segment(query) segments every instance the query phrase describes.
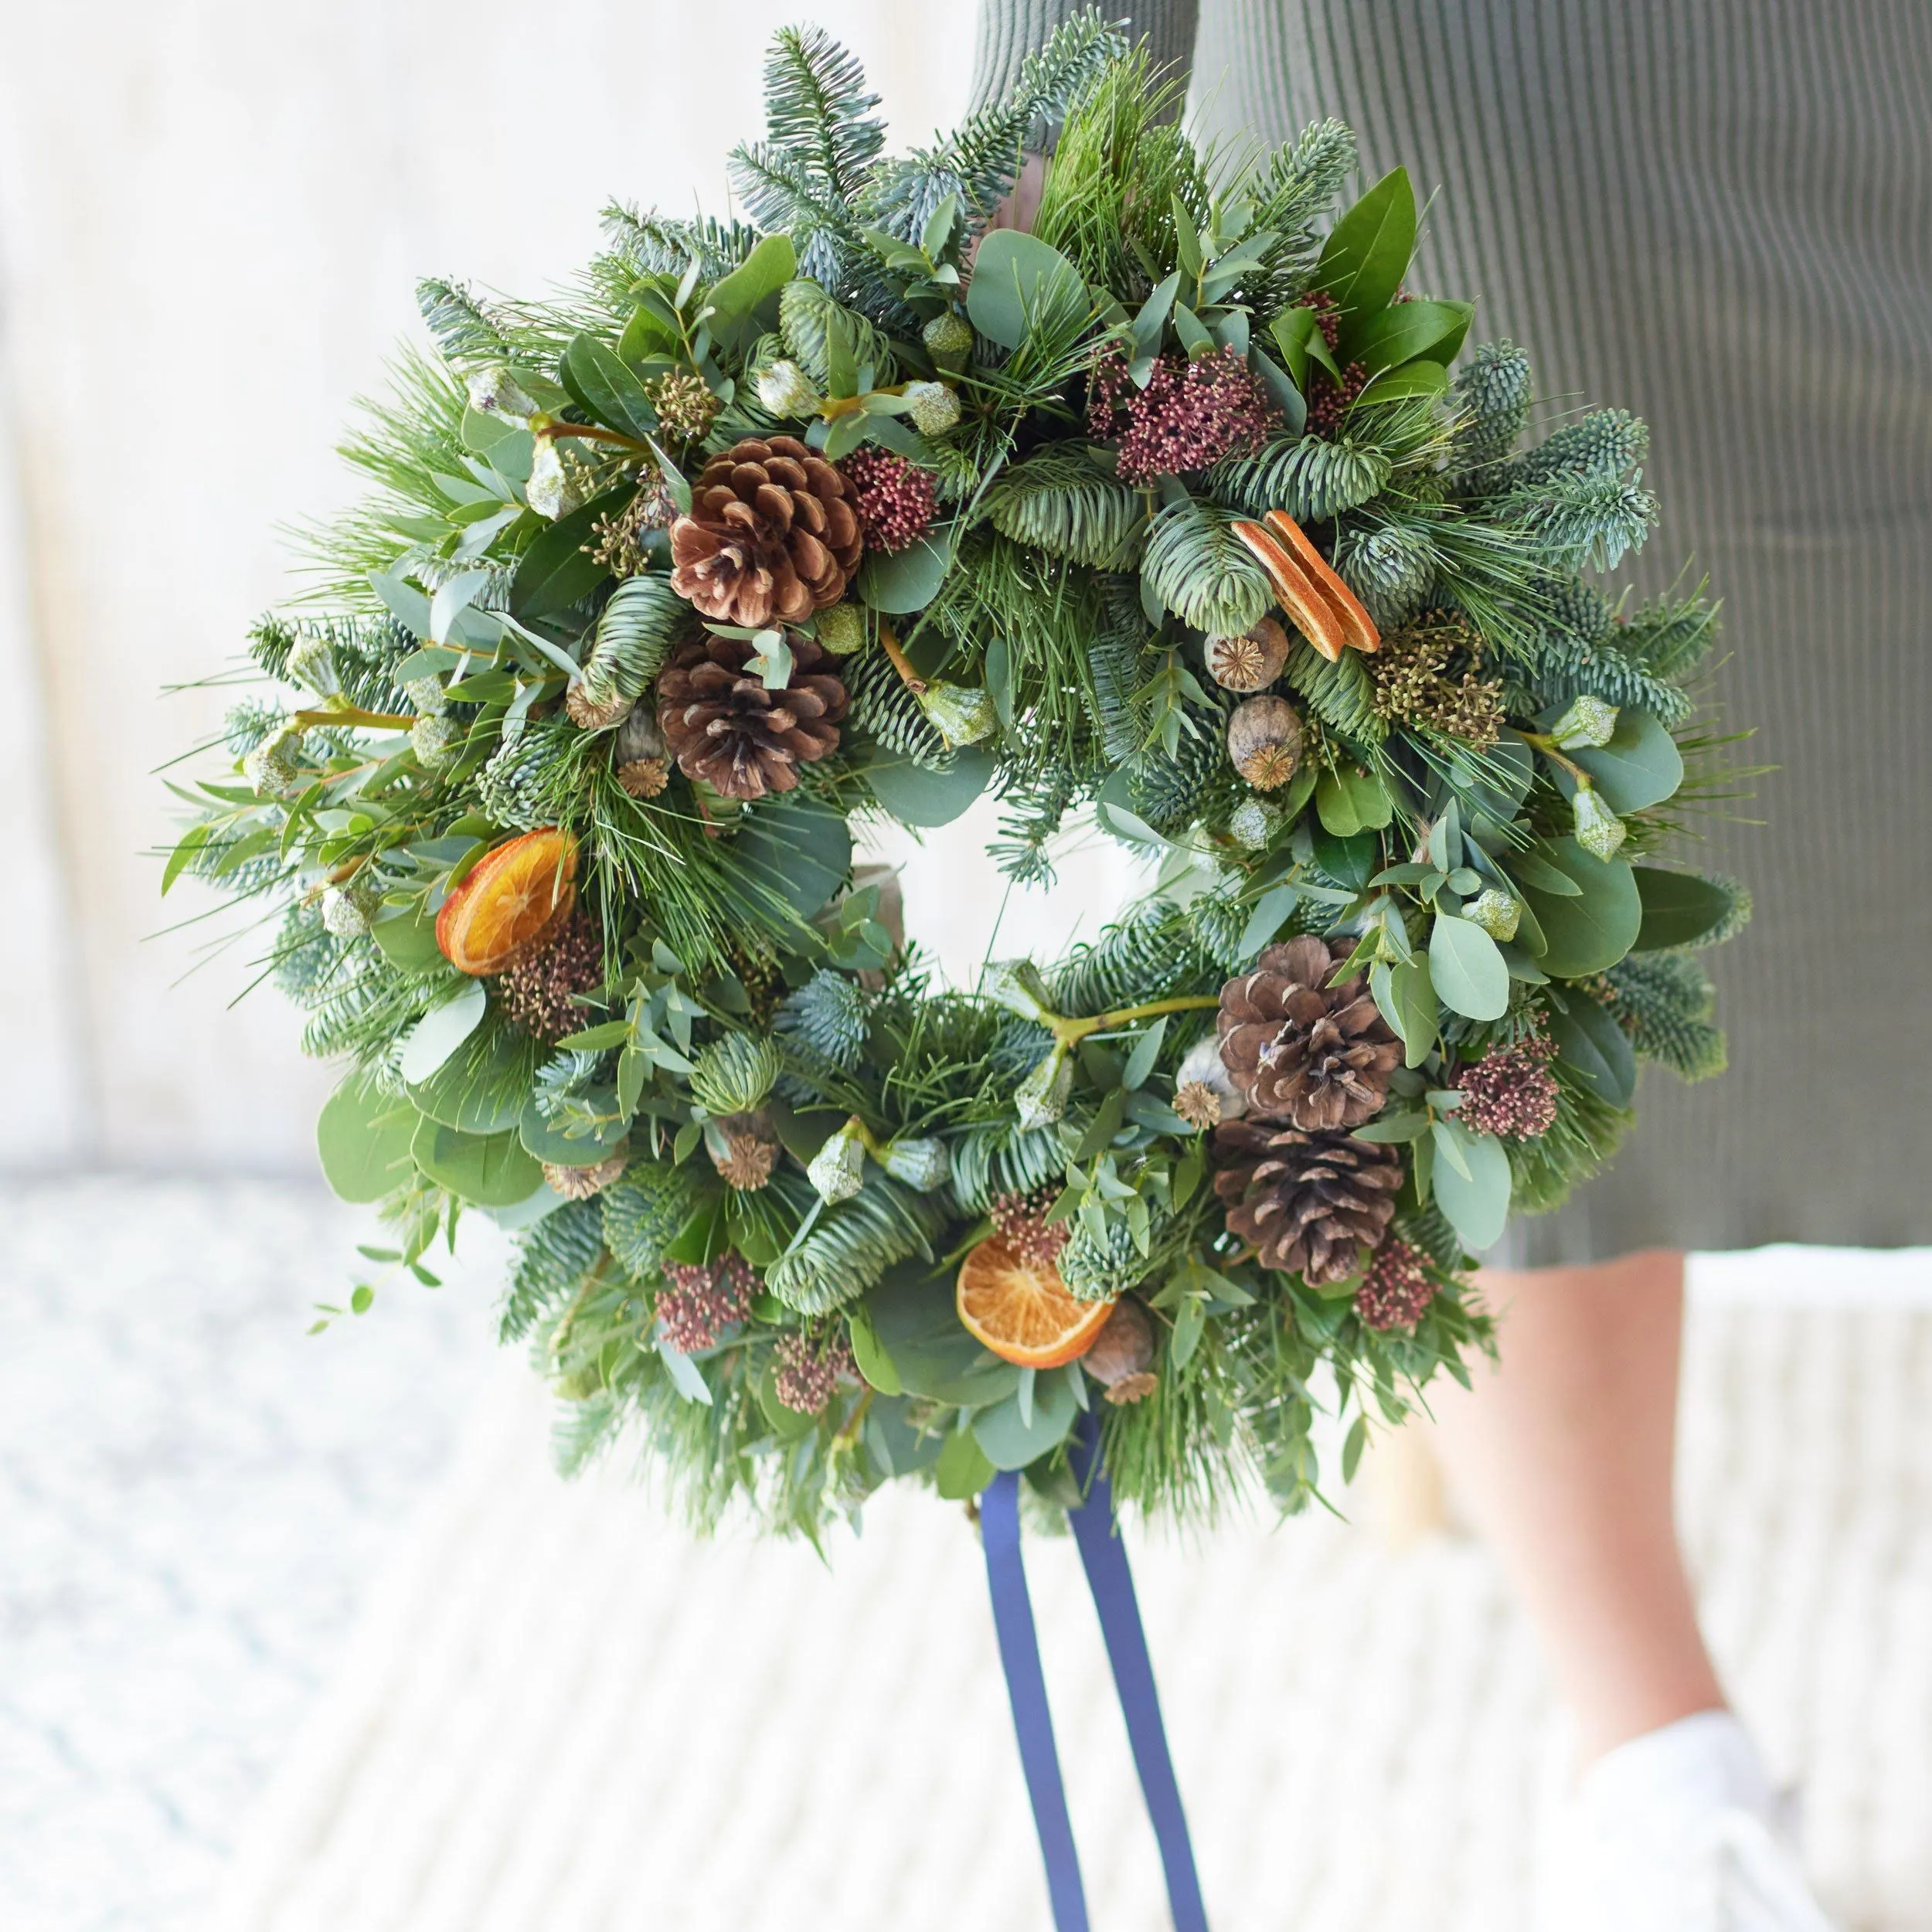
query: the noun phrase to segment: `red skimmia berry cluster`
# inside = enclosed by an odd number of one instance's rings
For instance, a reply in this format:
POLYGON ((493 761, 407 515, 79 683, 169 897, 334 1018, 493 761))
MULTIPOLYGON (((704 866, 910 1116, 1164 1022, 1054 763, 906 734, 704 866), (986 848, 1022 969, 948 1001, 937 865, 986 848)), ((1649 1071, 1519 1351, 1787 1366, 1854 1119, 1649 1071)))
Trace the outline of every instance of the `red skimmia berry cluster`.
POLYGON ((1379 1246, 1355 1298, 1355 1311, 1369 1326, 1379 1331, 1412 1328, 1426 1311, 1437 1290, 1423 1257, 1399 1236, 1390 1236, 1379 1246))
POLYGON ((852 490, 866 547, 886 554, 905 549, 925 534, 935 514, 937 502, 934 480, 930 473, 899 454, 867 444, 848 455, 838 467, 852 490))
POLYGON ((1464 1097, 1457 1117, 1470 1131, 1519 1138, 1533 1138, 1546 1132, 1556 1118, 1559 1088, 1548 1064, 1555 1051, 1553 1043, 1541 1035, 1533 1035, 1511 1046, 1495 1050, 1457 1072, 1456 1084, 1464 1097))
POLYGON ((1089 431, 1097 437, 1118 437, 1117 474, 1122 481, 1138 486, 1164 475, 1202 468, 1230 454, 1250 453, 1262 446, 1274 423, 1274 413, 1264 387, 1238 352, 1226 349, 1191 358, 1172 352, 1158 358, 1145 387, 1136 389, 1118 352, 1101 358, 1090 374, 1089 431))
POLYGON ((756 1277, 743 1258, 733 1253, 708 1264, 665 1264, 662 1272, 671 1285, 658 1294, 655 1307, 659 1332, 674 1349, 687 1355, 715 1345, 725 1329, 747 1318, 757 1286, 756 1277))

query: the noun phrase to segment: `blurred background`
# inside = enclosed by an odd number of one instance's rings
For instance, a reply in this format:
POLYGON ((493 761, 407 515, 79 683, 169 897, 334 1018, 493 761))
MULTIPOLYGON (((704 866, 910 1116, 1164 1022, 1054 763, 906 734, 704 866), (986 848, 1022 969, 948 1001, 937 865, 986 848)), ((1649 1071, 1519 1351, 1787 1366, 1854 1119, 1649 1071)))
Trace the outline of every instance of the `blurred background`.
MULTIPOLYGON (((425 272, 525 291, 565 277, 593 250, 605 200, 723 206, 728 148, 758 128, 762 44, 794 6, 553 4, 538 16, 488 0, 108 1, 93 9, 9 9, 0 105, 0 805, 9 848, 0 1000, 0 1923, 13 1932, 742 1927, 1046 1923, 970 1531, 952 1510, 892 1498, 824 1566, 807 1550, 692 1546, 617 1469, 565 1491, 546 1474, 542 1402, 490 1342, 496 1253, 482 1230, 443 1291, 396 1298, 311 1338, 311 1305, 341 1295, 364 1223, 322 1195, 310 1138, 329 1072, 299 1057, 292 1015, 268 992, 233 1005, 255 969, 190 882, 156 899, 170 801, 156 767, 216 728, 226 693, 165 691, 227 667, 252 617, 289 591, 287 528, 350 494, 332 447, 352 396, 378 389, 425 272)), ((1480 1549, 1437 1526, 1389 1455, 1345 1523, 1242 1522, 1194 1543, 1136 1545, 1153 1642, 1216 1923, 1328 1929, 1524 1926, 1532 1828, 1560 1784, 1563 1742, 1529 1640, 1480 1549)), ((1706 1264, 1697 1278, 1684 1447, 1686 1523, 1722 1661, 1782 1768, 1809 1771, 1816 1860, 1850 1926, 1932 1927, 1932 1429, 1920 1413, 1932 1355, 1927 1258, 1789 1252, 1706 1264)), ((1091 1625, 1063 1548, 1035 1544, 1034 1577, 1097 1925, 1160 1925, 1158 1878, 1091 1625)), ((977 818, 902 849, 910 926, 958 973, 989 945, 1056 949, 1124 895, 1123 859, 1080 854, 1054 893, 1003 899, 977 818)), ((864 57, 903 143, 957 117, 971 63, 972 9, 820 0, 808 12, 864 57)))

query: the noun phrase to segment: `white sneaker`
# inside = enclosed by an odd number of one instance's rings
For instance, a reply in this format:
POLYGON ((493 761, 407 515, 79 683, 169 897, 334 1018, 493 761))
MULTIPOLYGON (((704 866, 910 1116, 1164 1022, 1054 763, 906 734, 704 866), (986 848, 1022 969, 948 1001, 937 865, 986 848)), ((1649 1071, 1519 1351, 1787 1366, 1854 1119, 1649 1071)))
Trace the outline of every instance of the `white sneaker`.
POLYGON ((1545 1863, 1539 1932, 1837 1932, 1810 1893, 1785 1825, 1791 1807, 1780 1801, 1747 1732, 1729 1711, 1706 1711, 1619 1746, 1586 1772, 1545 1863))

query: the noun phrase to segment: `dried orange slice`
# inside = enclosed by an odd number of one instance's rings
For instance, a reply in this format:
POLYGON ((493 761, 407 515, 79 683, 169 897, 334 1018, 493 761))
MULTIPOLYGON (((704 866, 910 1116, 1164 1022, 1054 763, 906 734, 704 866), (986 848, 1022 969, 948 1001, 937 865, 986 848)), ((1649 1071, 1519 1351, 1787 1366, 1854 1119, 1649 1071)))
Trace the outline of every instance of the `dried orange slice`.
POLYGON ((1317 651, 1332 662, 1339 660, 1348 642, 1348 634, 1336 610, 1278 538, 1261 523, 1243 520, 1233 525, 1233 533, 1257 559, 1270 580, 1279 605, 1317 651))
POLYGON ((1380 634, 1370 615, 1342 577, 1322 556, 1301 526, 1283 510, 1268 511, 1264 520, 1271 530, 1284 540, 1304 572, 1335 611, 1342 625, 1346 645, 1366 654, 1379 649, 1380 634))
POLYGON ((436 940, 444 956, 461 971, 475 977, 498 975, 537 950, 574 905, 577 850, 574 838, 559 828, 546 826, 515 838, 485 855, 447 900, 436 922, 436 940))
POLYGON ((981 1241, 967 1254, 957 1277, 956 1304, 961 1323, 989 1350, 1008 1362, 1025 1368, 1050 1369, 1073 1361, 1092 1345, 1114 1311, 1112 1301, 1083 1302, 1068 1292, 1053 1263, 1024 1260, 998 1236, 981 1241))

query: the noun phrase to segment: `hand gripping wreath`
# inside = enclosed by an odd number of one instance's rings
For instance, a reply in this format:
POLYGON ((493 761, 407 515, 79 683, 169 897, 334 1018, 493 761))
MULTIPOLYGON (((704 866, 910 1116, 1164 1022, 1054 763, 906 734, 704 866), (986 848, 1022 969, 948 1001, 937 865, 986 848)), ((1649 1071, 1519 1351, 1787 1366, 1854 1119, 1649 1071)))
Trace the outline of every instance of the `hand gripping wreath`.
POLYGON ((319 1124, 323 1168, 346 1199, 381 1204, 393 1267, 414 1272, 468 1207, 519 1232, 502 1319, 573 1407, 574 1453, 640 1427, 700 1519, 744 1500, 774 1526, 812 1533, 895 1477, 970 1498, 1001 1470, 1057 1481, 1081 1412, 1095 1414, 1114 1488, 1141 1505, 1196 1509, 1250 1471, 1288 1508, 1311 1494, 1314 1371, 1327 1362, 1357 1454, 1367 1425, 1488 1334, 1464 1276, 1510 1212, 1549 1209, 1616 1147, 1646 1058, 1697 1079, 1723 1063, 1698 948, 1742 922, 1740 890, 1655 860, 1679 818, 1693 678, 1713 629, 1701 599, 1613 606, 1594 585, 1648 530, 1643 427, 1618 410, 1571 415, 1522 451, 1532 383, 1520 349, 1465 344, 1471 308, 1409 287, 1416 206, 1399 169, 1325 227, 1354 145, 1329 121, 1217 187, 1146 69, 1092 17, 1063 29, 1005 101, 911 158, 889 159, 855 65, 815 33, 781 35, 771 60, 772 139, 736 157, 745 221, 685 223, 612 211, 607 249, 567 301, 498 306, 437 281, 420 291, 439 360, 414 359, 352 450, 376 493, 315 545, 338 614, 264 621, 252 655, 284 690, 230 715, 232 771, 202 785, 172 863, 275 910, 274 974, 308 1011, 305 1046, 349 1065, 319 1124), (1155 889, 1057 964, 1005 962, 964 991, 938 984, 900 929, 893 881, 852 863, 855 824, 940 825, 989 790, 1001 801, 1000 865, 1034 885, 1077 809, 1155 861, 1155 889), (1032 233, 989 226, 1031 124, 1064 123, 1032 233))

